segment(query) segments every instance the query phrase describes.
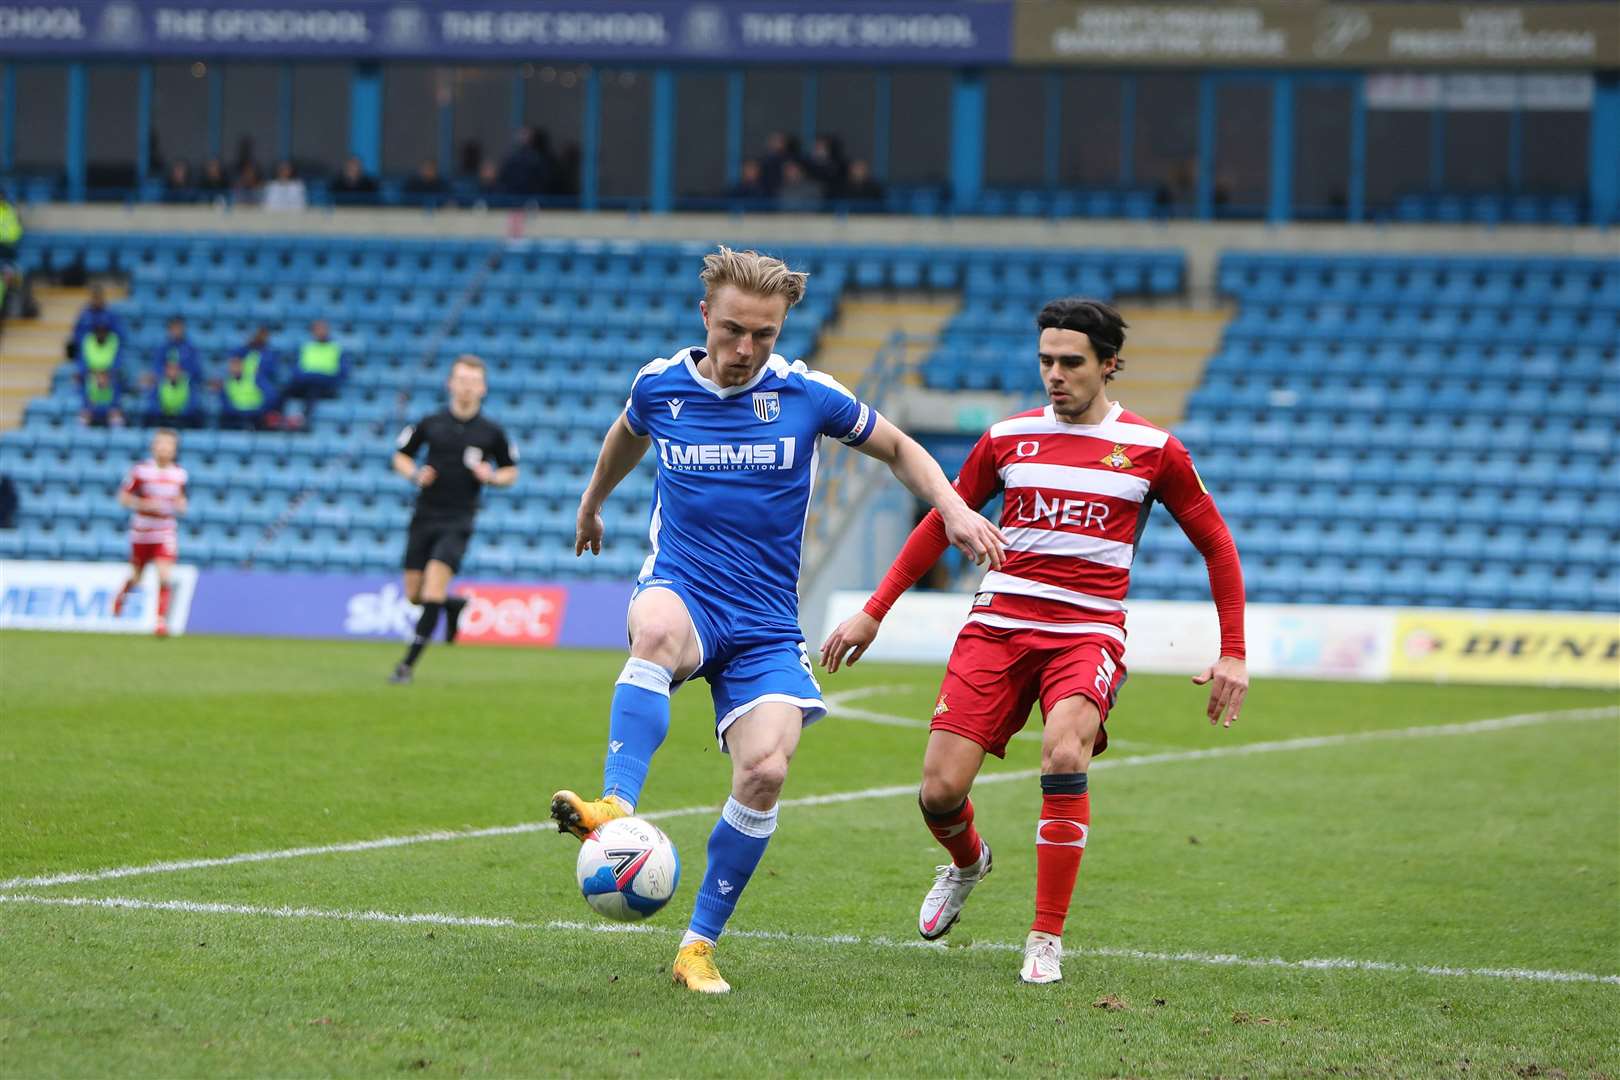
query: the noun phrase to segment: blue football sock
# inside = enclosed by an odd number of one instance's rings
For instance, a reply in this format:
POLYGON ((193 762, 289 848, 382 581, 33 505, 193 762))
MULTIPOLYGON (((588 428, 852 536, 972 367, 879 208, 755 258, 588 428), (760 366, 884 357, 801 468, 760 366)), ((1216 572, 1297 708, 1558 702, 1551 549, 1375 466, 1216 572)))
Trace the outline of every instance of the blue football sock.
POLYGON ((603 793, 617 796, 634 807, 639 800, 653 756, 666 737, 670 723, 670 691, 672 671, 650 661, 632 657, 627 662, 617 682, 611 708, 609 750, 605 760, 603 793))
POLYGON ((708 842, 706 871, 698 892, 688 933, 716 942, 761 858, 777 823, 777 808, 764 811, 750 809, 731 797, 725 805, 708 842))

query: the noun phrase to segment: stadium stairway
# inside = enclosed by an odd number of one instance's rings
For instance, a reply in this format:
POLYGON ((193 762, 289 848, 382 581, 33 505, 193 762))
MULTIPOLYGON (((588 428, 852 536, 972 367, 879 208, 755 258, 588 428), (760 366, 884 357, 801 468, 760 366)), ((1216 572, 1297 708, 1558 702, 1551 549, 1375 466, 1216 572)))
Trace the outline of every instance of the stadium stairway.
POLYGON ((1205 365, 1219 350, 1227 326, 1236 311, 1232 308, 1148 307, 1126 305, 1125 316, 1130 325, 1124 354, 1128 365, 1129 391, 1122 390, 1131 410, 1160 426, 1172 427, 1186 416, 1188 398, 1203 380, 1205 365))
POLYGON ((941 330, 957 311, 961 301, 954 293, 932 292, 894 293, 886 298, 852 297, 844 300, 835 321, 823 331, 814 359, 815 366, 851 388, 857 385, 879 351, 899 332, 911 340, 905 346, 904 365, 913 367, 932 347, 941 330))
MULTIPOLYGON (((27 403, 35 397, 50 393, 54 372, 62 360, 63 342, 68 338, 74 322, 90 295, 87 288, 41 286, 35 288, 34 295, 40 306, 38 318, 13 320, 0 336, 0 432, 20 427, 27 403)), ((108 288, 109 299, 116 301, 123 298, 123 289, 108 288)))

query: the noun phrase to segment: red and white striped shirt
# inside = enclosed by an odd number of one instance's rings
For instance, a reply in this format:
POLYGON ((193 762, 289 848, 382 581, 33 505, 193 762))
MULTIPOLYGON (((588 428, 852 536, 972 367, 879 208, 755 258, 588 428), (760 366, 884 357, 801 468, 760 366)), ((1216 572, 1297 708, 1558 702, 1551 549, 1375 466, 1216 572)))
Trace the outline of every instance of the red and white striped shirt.
POLYGON ((153 504, 150 510, 137 509, 132 512, 129 531, 130 542, 140 544, 153 544, 177 540, 176 508, 185 495, 188 477, 185 469, 177 465, 159 466, 150 458, 133 466, 119 490, 153 504))
MULTIPOLYGON (((1125 643, 1125 602, 1136 545, 1154 502, 1163 503, 1206 558, 1222 628, 1222 655, 1243 657, 1243 586, 1235 546, 1184 445, 1168 432, 1115 405, 1097 425, 1070 424, 1056 418, 1050 406, 1009 417, 992 426, 970 452, 955 485, 964 502, 977 510, 999 492, 1005 495, 1000 524, 1008 546, 1002 567, 986 573, 969 619, 991 626, 1071 634, 1098 634, 1125 643)), ((943 524, 936 511, 919 525, 865 610, 880 620, 900 594, 932 566, 947 546, 943 524)))

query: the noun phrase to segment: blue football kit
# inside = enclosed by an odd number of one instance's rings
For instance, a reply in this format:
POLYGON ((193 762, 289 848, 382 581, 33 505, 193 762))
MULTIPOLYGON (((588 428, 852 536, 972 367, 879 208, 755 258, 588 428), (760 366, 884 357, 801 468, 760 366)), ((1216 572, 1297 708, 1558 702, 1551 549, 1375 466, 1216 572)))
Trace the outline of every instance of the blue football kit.
POLYGON ((695 347, 646 365, 636 377, 624 415, 633 433, 650 438, 657 461, 656 495, 649 529, 652 551, 640 574, 636 593, 660 587, 679 595, 691 615, 703 655, 697 674, 710 682, 720 742, 732 721, 764 701, 798 704, 810 723, 825 713, 798 622, 798 588, 804 533, 823 435, 857 447, 871 435, 877 414, 828 376, 773 355, 753 380, 742 386, 721 387, 697 372, 704 351, 695 347))
MULTIPOLYGON (((826 713, 798 622, 798 585, 805 528, 823 435, 857 447, 871 437, 879 416, 834 380, 774 354, 747 384, 723 388, 698 372, 705 350, 690 348, 642 367, 633 384, 623 418, 633 434, 649 439, 657 461, 656 496, 650 519, 651 552, 640 573, 635 594, 662 588, 681 598, 702 651, 696 674, 710 683, 720 747, 734 721, 765 702, 797 705, 808 724, 826 713)), ((639 801, 653 755, 668 734, 674 672, 651 661, 631 656, 615 685, 602 790, 633 807, 639 801)), ((777 810, 751 807, 729 797, 709 839, 705 872, 694 903, 688 937, 717 941, 776 828, 777 810)))

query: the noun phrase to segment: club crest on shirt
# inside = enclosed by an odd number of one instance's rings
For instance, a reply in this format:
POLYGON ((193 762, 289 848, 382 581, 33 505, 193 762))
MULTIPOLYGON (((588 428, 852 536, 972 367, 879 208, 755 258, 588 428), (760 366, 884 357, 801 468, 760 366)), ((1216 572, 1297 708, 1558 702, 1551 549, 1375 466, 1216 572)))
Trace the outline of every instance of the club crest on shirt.
POLYGON ((1133 469, 1133 462, 1126 454, 1124 444, 1116 444, 1111 452, 1100 459, 1100 463, 1107 465, 1116 469, 1133 469))
POLYGON ((752 396, 753 410, 757 418, 763 422, 770 422, 776 420, 780 414, 779 393, 773 392, 755 392, 752 396))
POLYGON ((949 711, 945 695, 942 694, 938 700, 932 715, 937 718, 949 711))

